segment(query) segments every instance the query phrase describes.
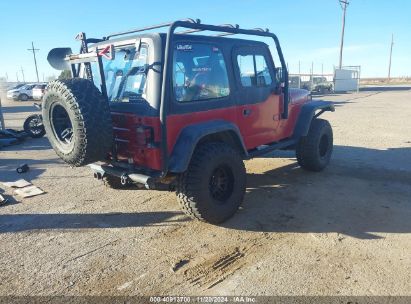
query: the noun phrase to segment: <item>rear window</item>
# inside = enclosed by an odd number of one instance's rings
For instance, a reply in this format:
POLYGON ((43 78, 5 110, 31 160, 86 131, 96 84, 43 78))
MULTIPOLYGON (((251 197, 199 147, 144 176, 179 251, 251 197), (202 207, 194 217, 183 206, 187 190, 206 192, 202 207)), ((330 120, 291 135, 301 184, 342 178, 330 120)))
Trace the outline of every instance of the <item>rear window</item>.
POLYGON ((188 43, 176 43, 175 48, 173 66, 173 86, 176 99, 179 102, 190 102, 194 101, 220 98, 228 96, 230 92, 229 84, 226 66, 223 55, 219 47, 210 44, 188 43))
POLYGON ((42 85, 37 85, 33 88, 36 89, 45 89, 46 85, 44 84, 42 85))
MULTIPOLYGON (((104 72, 108 98, 110 102, 140 102, 146 98, 146 80, 148 69, 148 46, 143 44, 138 52, 134 46, 120 47, 115 49, 115 56, 113 60, 106 59, 105 57, 102 58, 103 62, 104 72)), ((99 88, 101 88, 101 81, 99 71, 96 63, 92 63, 92 68, 93 78, 95 85, 99 88)))

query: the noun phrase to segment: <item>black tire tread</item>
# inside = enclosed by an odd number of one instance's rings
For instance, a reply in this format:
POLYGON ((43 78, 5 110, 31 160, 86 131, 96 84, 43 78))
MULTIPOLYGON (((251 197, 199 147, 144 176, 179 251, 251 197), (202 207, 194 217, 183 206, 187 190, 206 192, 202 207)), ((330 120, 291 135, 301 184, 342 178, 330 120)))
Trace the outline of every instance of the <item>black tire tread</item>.
MULTIPOLYGON (((199 182, 199 175, 203 174, 201 164, 208 163, 214 158, 223 153, 227 153, 241 166, 240 170, 244 172, 244 176, 246 171, 243 160, 237 150, 226 144, 217 142, 214 142, 201 145, 196 149, 192 157, 188 170, 178 176, 176 187, 177 199, 181 205, 184 212, 191 217, 201 221, 216 222, 212 220, 204 218, 201 211, 198 207, 197 200, 197 194, 202 186, 199 182)), ((245 193, 245 191, 242 194, 241 201, 242 203, 245 193)), ((245 190, 245 184, 243 189, 245 190)))
POLYGON ((331 130, 330 134, 331 138, 330 139, 332 143, 333 139, 331 126, 327 120, 317 118, 312 120, 309 131, 307 136, 301 137, 297 146, 296 150, 296 154, 297 160, 300 166, 304 169, 311 171, 318 172, 323 170, 324 166, 321 165, 318 160, 318 142, 324 128, 331 130))
POLYGON ((107 101, 91 81, 79 78, 74 78, 67 80, 56 80, 48 84, 45 95, 43 99, 43 119, 45 127, 51 143, 58 156, 72 166, 82 166, 104 159, 111 148, 113 135, 111 118, 109 105, 107 101), (60 151, 54 142, 57 139, 53 138, 50 122, 47 112, 47 98, 59 98, 64 100, 70 110, 74 112, 75 121, 72 121, 74 131, 75 127, 78 131, 74 134, 77 147, 67 154, 60 151))

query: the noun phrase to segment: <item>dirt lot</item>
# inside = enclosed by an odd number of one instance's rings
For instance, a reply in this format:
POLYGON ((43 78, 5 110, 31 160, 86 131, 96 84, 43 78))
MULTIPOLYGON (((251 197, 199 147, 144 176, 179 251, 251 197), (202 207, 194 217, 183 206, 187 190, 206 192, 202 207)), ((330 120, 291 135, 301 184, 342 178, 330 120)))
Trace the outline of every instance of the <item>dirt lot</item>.
MULTIPOLYGON (((325 114, 334 128, 335 150, 330 167, 323 173, 308 173, 301 170, 290 152, 278 152, 269 157, 247 161, 248 189, 243 206, 237 215, 222 226, 213 226, 192 220, 181 213, 173 193, 141 190, 110 190, 93 178, 89 168, 71 168, 61 162, 50 148, 46 138, 28 141, 21 145, 9 147, 0 151, 0 180, 9 182, 23 176, 48 193, 30 199, 17 199, 0 209, 0 295, 157 295, 161 294, 190 295, 411 295, 411 89, 403 87, 395 87, 389 90, 371 88, 360 93, 318 97, 335 101, 337 112, 325 114), (17 164, 28 162, 32 170, 22 176, 14 172, 17 164)), ((8 127, 19 127, 32 108, 31 103, 7 102, 3 100, 8 127)))

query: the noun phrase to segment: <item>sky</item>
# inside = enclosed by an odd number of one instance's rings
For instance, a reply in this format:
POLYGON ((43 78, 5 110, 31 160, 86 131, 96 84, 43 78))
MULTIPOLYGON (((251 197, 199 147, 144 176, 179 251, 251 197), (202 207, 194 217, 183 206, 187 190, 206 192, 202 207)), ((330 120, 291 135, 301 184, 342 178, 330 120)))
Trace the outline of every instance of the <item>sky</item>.
MULTIPOLYGON (((36 75, 32 53, 26 49, 31 48, 31 41, 38 48, 37 57, 40 80, 60 73, 49 66, 46 59, 49 50, 55 47, 71 47, 76 51, 80 45, 73 39, 77 33, 83 31, 90 37, 100 38, 112 32, 185 18, 200 18, 203 23, 218 24, 232 23, 238 24, 243 28, 268 28, 278 36, 291 73, 298 73, 299 61, 301 73, 309 73, 313 62, 315 73, 332 73, 334 66, 338 65, 341 30, 342 10, 337 0, 295 0, 291 1, 265 0, 231 0, 185 1, 181 0, 161 1, 151 0, 141 1, 72 0, 68 1, 44 0, 21 0, 17 1, 4 0, 0 2, 0 78, 8 76, 8 81, 16 81, 17 74, 21 82, 23 69, 26 81, 35 81, 36 75)), ((361 77, 387 77, 391 38, 394 33, 394 42, 391 73, 392 77, 411 76, 411 0, 351 0, 347 10, 344 48, 343 65, 361 65, 361 77)))

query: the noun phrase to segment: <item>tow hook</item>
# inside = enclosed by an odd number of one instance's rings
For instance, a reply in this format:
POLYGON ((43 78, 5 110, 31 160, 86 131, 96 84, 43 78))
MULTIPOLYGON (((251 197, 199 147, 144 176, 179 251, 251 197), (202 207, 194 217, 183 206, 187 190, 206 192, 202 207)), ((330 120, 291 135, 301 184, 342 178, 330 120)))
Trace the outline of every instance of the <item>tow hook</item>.
POLYGON ((99 179, 97 180, 102 180, 103 176, 100 172, 95 172, 94 174, 94 178, 99 179))
POLYGON ((121 179, 121 183, 124 187, 125 186, 129 183, 129 178, 127 174, 123 174, 120 179, 121 179))

